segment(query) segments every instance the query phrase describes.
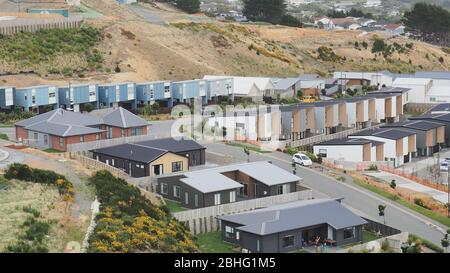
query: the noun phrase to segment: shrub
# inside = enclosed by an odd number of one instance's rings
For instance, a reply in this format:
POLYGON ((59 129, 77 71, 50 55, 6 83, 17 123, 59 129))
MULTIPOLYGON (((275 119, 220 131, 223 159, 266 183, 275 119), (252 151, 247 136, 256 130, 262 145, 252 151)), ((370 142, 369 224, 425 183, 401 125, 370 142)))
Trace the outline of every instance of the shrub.
POLYGON ((377 171, 378 169, 377 165, 373 164, 371 164, 368 169, 370 171, 377 171))
POLYGON ((298 18, 288 14, 286 14, 282 16, 280 23, 282 25, 294 27, 302 27, 303 25, 301 21, 298 18))
POLYGON ((40 216, 40 212, 39 211, 35 209, 30 206, 24 206, 23 209, 23 211, 31 214, 35 217, 36 217, 36 218, 40 216))
POLYGON ((289 147, 287 149, 286 147, 283 151, 283 152, 288 154, 292 156, 298 152, 298 149, 297 148, 289 147))
POLYGON ((415 198, 414 200, 414 204, 415 204, 426 209, 427 209, 431 210, 430 209, 425 203, 422 199, 418 198, 415 198))
POLYGON ((387 48, 387 46, 383 39, 378 38, 374 41, 372 49, 372 53, 383 52, 385 52, 387 48))

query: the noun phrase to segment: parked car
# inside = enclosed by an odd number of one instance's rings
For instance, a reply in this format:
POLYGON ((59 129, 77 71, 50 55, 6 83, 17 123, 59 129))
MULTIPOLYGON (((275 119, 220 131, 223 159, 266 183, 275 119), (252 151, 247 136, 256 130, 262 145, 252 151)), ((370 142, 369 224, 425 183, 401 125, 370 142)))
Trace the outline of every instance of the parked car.
POLYGON ((449 167, 449 163, 447 162, 442 162, 440 165, 440 171, 443 172, 448 172, 449 167))
POLYGON ((297 153, 295 154, 294 154, 292 159, 294 163, 298 164, 302 166, 311 166, 312 164, 312 160, 304 154, 302 153, 297 153))
POLYGON ((450 157, 446 157, 444 160, 444 162, 450 163, 450 157))

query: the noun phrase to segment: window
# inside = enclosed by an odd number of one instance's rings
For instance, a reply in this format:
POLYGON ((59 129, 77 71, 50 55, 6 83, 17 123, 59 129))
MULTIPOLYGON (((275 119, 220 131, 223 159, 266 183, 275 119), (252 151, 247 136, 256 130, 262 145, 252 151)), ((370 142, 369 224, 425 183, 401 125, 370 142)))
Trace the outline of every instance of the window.
POLYGON ((259 252, 260 250, 260 240, 256 240, 256 251, 259 252))
POLYGON ((326 158, 327 156, 327 149, 319 149, 319 154, 317 154, 321 157, 326 158))
POLYGON ((64 138, 62 137, 59 138, 59 143, 60 147, 64 147, 64 138))
POLYGON ((160 188, 161 186, 161 194, 167 195, 168 193, 168 185, 165 183, 161 183, 160 188))
POLYGON ((234 228, 229 226, 225 226, 225 237, 228 238, 234 238, 234 228))
POLYGON ((124 137, 126 136, 126 130, 125 129, 121 129, 121 136, 124 137))
POLYGON ((185 192, 185 204, 189 204, 189 193, 187 192, 185 192))
POLYGON ((80 136, 80 143, 83 143, 84 141, 84 136, 80 136))
POLYGON ((430 102, 435 102, 436 100, 436 98, 435 97, 431 97, 429 98, 430 102))
POLYGON ((96 134, 96 140, 99 140, 100 138, 100 134, 96 134))
POLYGON ((175 186, 173 187, 174 193, 174 197, 179 198, 180 198, 181 194, 181 190, 179 186, 175 186))
POLYGON ((172 162, 172 172, 179 172, 183 170, 183 162, 181 161, 177 161, 179 162, 172 162))
POLYGON ((288 235, 290 236, 286 236, 282 238, 282 247, 284 247, 285 248, 294 246, 295 238, 293 235, 288 235))
POLYGON ((56 97, 56 93, 52 93, 54 92, 50 93, 49 92, 49 97, 52 98, 52 97, 56 97))
POLYGON ((278 185, 277 190, 277 194, 279 195, 283 194, 283 185, 278 185))
POLYGON ((344 239, 354 238, 355 236, 355 228, 353 227, 349 228, 344 229, 344 239))
POLYGON ((115 160, 113 159, 110 161, 112 162, 112 166, 115 166, 115 160))
POLYGON ((237 192, 233 191, 229 193, 230 200, 229 202, 231 203, 236 201, 236 193, 237 192))
POLYGON ((215 194, 214 197, 214 205, 220 205, 221 203, 221 194, 219 193, 217 194, 215 194))
POLYGON ((34 133, 34 140, 38 140, 38 133, 34 133))
POLYGON ((48 143, 48 135, 44 135, 44 144, 47 145, 48 143))
POLYGON ((143 129, 139 127, 137 128, 132 128, 132 136, 142 135, 143 133, 143 129))

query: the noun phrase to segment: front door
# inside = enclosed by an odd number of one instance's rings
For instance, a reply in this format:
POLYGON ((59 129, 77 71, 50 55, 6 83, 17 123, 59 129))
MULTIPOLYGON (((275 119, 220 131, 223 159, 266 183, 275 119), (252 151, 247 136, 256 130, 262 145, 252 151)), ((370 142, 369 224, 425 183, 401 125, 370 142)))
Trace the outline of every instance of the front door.
POLYGON ((159 164, 161 165, 153 165, 153 174, 155 175, 159 175, 163 174, 163 165, 159 164))

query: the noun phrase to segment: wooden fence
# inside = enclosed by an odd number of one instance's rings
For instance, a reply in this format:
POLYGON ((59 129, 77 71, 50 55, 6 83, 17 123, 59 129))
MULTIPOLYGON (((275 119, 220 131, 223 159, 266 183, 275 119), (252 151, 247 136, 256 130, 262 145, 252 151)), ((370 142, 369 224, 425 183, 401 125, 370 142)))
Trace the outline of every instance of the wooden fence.
POLYGON ((254 199, 232 203, 196 209, 173 213, 173 216, 180 221, 185 222, 193 234, 197 234, 220 230, 220 222, 217 218, 218 216, 254 210, 260 208, 268 207, 268 206, 295 201, 312 199, 312 191, 308 189, 309 190, 300 191, 286 194, 254 199))
POLYGON ((302 147, 312 145, 318 143, 335 139, 339 139, 347 137, 347 136, 367 129, 372 128, 377 128, 382 124, 376 124, 378 125, 370 126, 372 127, 362 129, 354 128, 331 134, 323 134, 314 136, 299 140, 292 140, 286 141, 286 146, 293 147, 302 147))
POLYGON ((94 141, 80 143, 70 144, 67 145, 67 151, 70 152, 78 152, 85 151, 107 147, 123 144, 128 143, 143 141, 154 139, 154 136, 153 138, 149 135, 140 135, 138 136, 133 136, 117 138, 110 139, 106 139, 94 141))
POLYGON ((13 34, 21 32, 35 32, 42 29, 59 29, 80 28, 84 20, 82 16, 72 16, 74 17, 62 18, 33 19, 17 19, 0 21, 0 34, 5 35, 13 34))

